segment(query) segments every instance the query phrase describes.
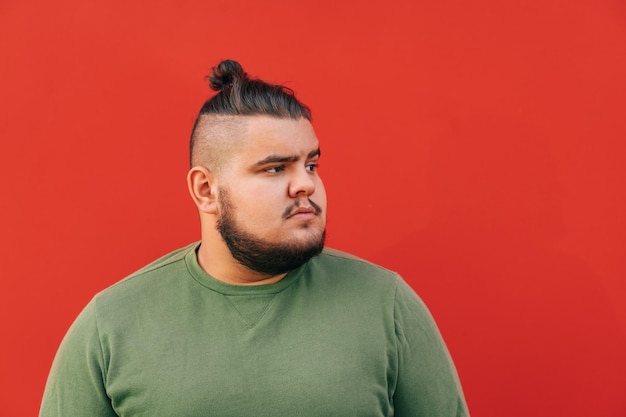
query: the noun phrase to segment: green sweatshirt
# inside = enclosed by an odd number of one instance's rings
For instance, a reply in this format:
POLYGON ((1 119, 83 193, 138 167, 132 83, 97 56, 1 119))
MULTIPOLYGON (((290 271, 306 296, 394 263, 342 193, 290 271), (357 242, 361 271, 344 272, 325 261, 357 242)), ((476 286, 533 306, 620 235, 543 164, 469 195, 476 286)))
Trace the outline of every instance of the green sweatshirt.
POLYGON ((227 285, 206 274, 196 261, 196 243, 165 256, 95 296, 75 321, 62 342, 51 369, 40 412, 41 417, 144 417, 343 416, 417 416, 458 417, 469 415, 455 369, 435 324, 426 307, 397 274, 338 251, 328 249, 275 284, 254 286, 227 285))

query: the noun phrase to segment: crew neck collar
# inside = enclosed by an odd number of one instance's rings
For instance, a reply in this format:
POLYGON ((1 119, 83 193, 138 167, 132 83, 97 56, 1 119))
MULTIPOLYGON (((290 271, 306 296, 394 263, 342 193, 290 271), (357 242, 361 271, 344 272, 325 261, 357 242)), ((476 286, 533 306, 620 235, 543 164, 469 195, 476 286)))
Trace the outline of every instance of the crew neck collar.
POLYGON ((281 292, 293 283, 301 274, 309 262, 287 273, 287 275, 277 282, 272 284, 246 285, 236 285, 223 282, 210 275, 202 269, 197 260, 197 251, 201 242, 197 242, 196 244, 191 246, 185 256, 185 262, 188 270, 194 279, 200 284, 212 290, 225 295, 256 295, 273 294, 281 292))

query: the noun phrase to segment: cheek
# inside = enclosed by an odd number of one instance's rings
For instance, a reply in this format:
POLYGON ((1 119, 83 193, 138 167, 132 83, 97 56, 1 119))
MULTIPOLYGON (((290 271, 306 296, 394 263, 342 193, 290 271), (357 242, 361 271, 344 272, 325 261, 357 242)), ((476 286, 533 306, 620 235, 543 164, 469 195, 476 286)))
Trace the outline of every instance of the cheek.
POLYGON ((311 200, 320 206, 325 211, 327 203, 327 197, 325 189, 325 188, 322 181, 320 180, 318 185, 317 183, 315 191, 311 196, 311 200))
POLYGON ((284 211, 289 205, 284 196, 275 190, 261 187, 257 187, 248 189, 246 195, 237 193, 235 204, 236 205, 235 216, 241 224, 253 227, 258 230, 268 227, 272 227, 282 220, 282 215, 284 211))

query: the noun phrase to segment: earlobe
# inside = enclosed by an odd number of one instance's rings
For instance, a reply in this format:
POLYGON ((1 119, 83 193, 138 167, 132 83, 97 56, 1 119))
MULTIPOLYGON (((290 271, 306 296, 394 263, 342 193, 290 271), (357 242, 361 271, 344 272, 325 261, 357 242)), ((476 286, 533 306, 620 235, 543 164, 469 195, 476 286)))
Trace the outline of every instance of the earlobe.
POLYGON ((217 191, 215 178, 211 171, 204 167, 197 166, 190 169, 187 176, 188 188, 191 196, 199 211, 210 214, 214 214, 217 213, 217 207, 216 203, 217 191))

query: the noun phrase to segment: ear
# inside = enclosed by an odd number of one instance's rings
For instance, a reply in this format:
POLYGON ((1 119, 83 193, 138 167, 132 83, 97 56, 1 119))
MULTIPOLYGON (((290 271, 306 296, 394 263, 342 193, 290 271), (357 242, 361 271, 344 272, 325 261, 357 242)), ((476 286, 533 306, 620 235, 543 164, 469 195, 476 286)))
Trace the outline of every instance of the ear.
POLYGON ((217 214, 217 193, 216 180, 214 174, 205 167, 197 166, 194 167, 188 172, 187 177, 188 188, 191 196, 199 211, 210 214, 217 214))

